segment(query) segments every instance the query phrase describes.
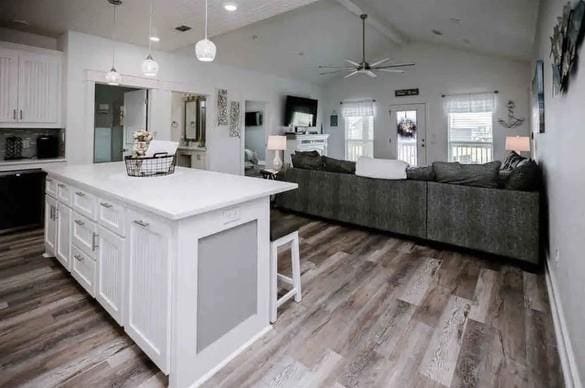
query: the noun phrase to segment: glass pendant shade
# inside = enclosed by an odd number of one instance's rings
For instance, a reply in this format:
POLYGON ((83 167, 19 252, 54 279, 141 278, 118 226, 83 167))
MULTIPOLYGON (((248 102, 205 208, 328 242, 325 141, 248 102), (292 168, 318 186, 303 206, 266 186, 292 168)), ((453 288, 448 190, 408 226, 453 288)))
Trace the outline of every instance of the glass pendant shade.
POLYGON ((159 69, 159 67, 158 63, 154 60, 150 54, 149 54, 143 62, 142 65, 142 71, 145 76, 150 77, 156 77, 158 73, 159 69))
POLYGON ((121 76, 116 70, 113 66, 110 71, 107 73, 105 77, 106 81, 109 85, 115 86, 119 85, 119 84, 121 80, 121 76))
POLYGON ((216 54, 216 48, 215 44, 211 41, 207 39, 203 39, 196 43, 195 50, 196 56, 199 61, 206 62, 210 62, 214 61, 216 54))

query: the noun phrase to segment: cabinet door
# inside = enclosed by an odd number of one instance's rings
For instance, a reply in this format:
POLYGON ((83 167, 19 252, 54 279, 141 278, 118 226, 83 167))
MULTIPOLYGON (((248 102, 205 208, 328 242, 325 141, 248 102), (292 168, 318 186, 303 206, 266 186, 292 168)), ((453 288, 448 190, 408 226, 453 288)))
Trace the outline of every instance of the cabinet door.
POLYGON ((168 373, 169 367, 170 321, 170 292, 169 288, 170 262, 168 258, 169 248, 170 231, 165 224, 134 212, 128 212, 128 218, 127 237, 128 251, 127 277, 128 281, 128 308, 125 329, 129 335, 163 372, 168 373))
POLYGON ((46 196, 45 199, 45 248, 48 254, 54 255, 56 252, 56 240, 57 234, 56 221, 55 217, 57 209, 57 201, 50 196, 46 196))
POLYGON ((12 50, 0 48, 0 122, 10 123, 18 121, 17 109, 18 111, 18 53, 12 50))
POLYGON ((67 270, 71 271, 71 254, 70 256, 71 248, 71 209, 60 203, 57 205, 56 220, 57 237, 56 242, 56 257, 67 270))
POLYGON ((71 272, 72 275, 78 282, 91 296, 95 296, 95 261, 74 245, 72 245, 71 250, 72 261, 71 272))
POLYGON ((55 56, 35 54, 31 53, 21 53, 19 57, 18 86, 18 99, 19 103, 18 112, 18 121, 22 123, 35 123, 58 124, 60 115, 61 59, 55 56))
POLYGON ((122 324, 123 281, 123 276, 125 252, 125 240, 117 236, 106 229, 100 226, 98 231, 97 266, 97 281, 96 298, 100 303, 119 324, 122 324))
POLYGON ((81 215, 76 211, 72 211, 72 226, 71 239, 73 244, 83 251, 90 257, 94 258, 96 257, 97 243, 97 227, 95 223, 87 218, 81 215))

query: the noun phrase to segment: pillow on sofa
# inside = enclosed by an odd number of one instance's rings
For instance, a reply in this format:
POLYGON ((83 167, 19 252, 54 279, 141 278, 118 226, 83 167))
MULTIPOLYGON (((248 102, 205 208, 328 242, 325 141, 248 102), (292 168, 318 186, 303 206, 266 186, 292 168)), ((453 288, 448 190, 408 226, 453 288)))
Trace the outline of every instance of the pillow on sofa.
POLYGON ((343 173, 350 174, 354 174, 356 170, 356 163, 352 161, 341 160, 332 158, 326 156, 322 156, 323 170, 330 172, 343 173))
POLYGON ((433 162, 433 168, 437 182, 472 186, 488 188, 498 188, 498 173, 501 165, 501 161, 494 161, 483 164, 461 164, 458 162, 448 163, 450 162, 433 162))
POLYGON ((398 180, 407 178, 406 169, 409 164, 403 161, 384 159, 377 159, 366 157, 360 157, 356 164, 356 175, 366 177, 382 179, 398 180))
POLYGON ((291 156, 292 165, 296 168, 314 170, 321 170, 323 166, 322 159, 320 155, 317 151, 310 151, 306 152, 296 151, 291 156))
POLYGON ((528 161, 511 170, 505 185, 505 188, 509 190, 532 191, 537 190, 540 186, 540 171, 538 166, 535 161, 529 159, 528 161))
POLYGON ((515 151, 511 151, 504 161, 501 168, 503 170, 509 170, 514 168, 526 161, 528 160, 528 159, 520 155, 516 152, 515 151))
POLYGON ((407 179, 411 180, 428 181, 435 181, 435 175, 432 166, 427 166, 425 167, 409 167, 406 169, 407 179))

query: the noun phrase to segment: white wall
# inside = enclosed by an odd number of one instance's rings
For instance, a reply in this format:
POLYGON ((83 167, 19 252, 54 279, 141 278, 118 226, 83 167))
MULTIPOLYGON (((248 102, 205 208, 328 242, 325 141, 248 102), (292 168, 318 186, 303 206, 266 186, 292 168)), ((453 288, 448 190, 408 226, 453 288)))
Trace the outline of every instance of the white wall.
POLYGON ((402 74, 381 73, 374 79, 362 75, 358 75, 348 79, 339 78, 329 81, 325 86, 325 101, 323 112, 326 133, 330 133, 329 152, 332 157, 343 158, 345 153, 344 138, 344 124, 341 114, 340 101, 353 99, 372 98, 376 99, 375 136, 374 153, 377 158, 396 158, 396 135, 395 124, 390 123, 389 106, 395 104, 427 103, 427 162, 447 160, 448 156, 447 122, 443 112, 443 103, 442 94, 466 93, 498 90, 497 100, 498 108, 494 118, 494 136, 495 158, 501 160, 505 157, 505 137, 511 135, 527 135, 529 131, 529 97, 530 65, 526 62, 520 62, 492 56, 486 56, 443 46, 420 43, 412 43, 391 54, 394 60, 417 63, 415 67, 402 74), (497 124, 497 119, 502 118, 507 119, 506 102, 512 99, 516 104, 516 116, 526 118, 524 125, 512 131, 497 124), (394 98, 394 89, 420 88, 420 96, 394 98), (330 128, 328 119, 334 109, 340 118, 338 127, 330 128), (389 135, 393 137, 391 144, 388 140, 389 135))
MULTIPOLYGON (((585 217, 585 162, 583 158, 583 151, 585 147, 585 112, 583 105, 585 98, 585 63, 581 60, 577 74, 571 78, 568 93, 553 97, 552 92, 551 61, 549 57, 550 47, 549 37, 566 1, 556 0, 542 0, 537 38, 536 59, 544 59, 545 99, 545 134, 535 134, 537 157, 545 172, 548 203, 549 229, 550 235, 549 266, 560 295, 560 300, 576 361, 583 382, 585 378, 585 259, 584 255, 585 217)), ((581 59, 585 55, 585 51, 581 48, 580 53, 581 59)))
MULTIPOLYGON (((285 95, 290 94, 321 98, 321 88, 309 83, 286 79, 214 63, 206 64, 198 62, 194 57, 192 47, 175 53, 153 53, 160 65, 159 80, 190 86, 191 92, 210 96, 207 121, 208 166, 212 170, 239 174, 243 172, 242 156, 243 142, 242 138, 230 137, 228 127, 216 127, 215 102, 216 88, 228 88, 229 99, 240 101, 242 114, 245 100, 265 101, 269 103, 269 117, 265 117, 268 133, 282 133, 282 113, 285 95)), ((67 158, 70 163, 90 163, 92 159, 92 143, 93 135, 84 123, 87 89, 86 70, 107 71, 111 65, 112 41, 94 36, 70 31, 63 36, 60 43, 64 49, 67 62, 66 69, 66 90, 67 158)), ((145 48, 117 42, 116 68, 123 75, 141 76, 140 66, 147 53, 145 48)), ((161 119, 155 122, 162 128, 151 130, 171 133, 170 129, 161 127, 165 125, 170 126, 171 114, 170 109, 164 115, 167 119, 167 125, 161 119)), ((170 94, 164 97, 170 102, 171 98, 170 94)))

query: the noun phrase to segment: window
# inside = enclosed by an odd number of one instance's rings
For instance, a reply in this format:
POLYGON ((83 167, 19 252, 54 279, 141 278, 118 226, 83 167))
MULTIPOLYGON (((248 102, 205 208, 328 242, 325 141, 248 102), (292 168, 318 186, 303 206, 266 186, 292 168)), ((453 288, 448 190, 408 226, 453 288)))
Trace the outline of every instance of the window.
POLYGON ((343 114, 345 125, 345 159, 355 161, 361 156, 373 157, 374 116, 373 101, 362 101, 360 102, 344 102, 343 110, 343 114))
POLYGON ((446 101, 446 110, 448 122, 448 147, 449 161, 455 161, 463 163, 471 163, 476 164, 489 162, 493 160, 493 113, 495 109, 495 99, 493 94, 449 96, 446 101))

